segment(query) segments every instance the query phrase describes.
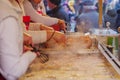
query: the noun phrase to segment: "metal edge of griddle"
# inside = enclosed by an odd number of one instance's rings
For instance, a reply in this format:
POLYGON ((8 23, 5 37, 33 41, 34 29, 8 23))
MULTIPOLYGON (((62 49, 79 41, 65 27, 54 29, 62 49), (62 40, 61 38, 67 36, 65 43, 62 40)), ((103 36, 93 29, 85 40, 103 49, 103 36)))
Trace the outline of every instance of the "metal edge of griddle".
POLYGON ((117 71, 120 76, 120 60, 119 62, 113 54, 112 56, 112 53, 106 48, 104 44, 100 43, 99 43, 98 47, 101 52, 106 58, 110 63, 116 71, 116 73, 117 71))

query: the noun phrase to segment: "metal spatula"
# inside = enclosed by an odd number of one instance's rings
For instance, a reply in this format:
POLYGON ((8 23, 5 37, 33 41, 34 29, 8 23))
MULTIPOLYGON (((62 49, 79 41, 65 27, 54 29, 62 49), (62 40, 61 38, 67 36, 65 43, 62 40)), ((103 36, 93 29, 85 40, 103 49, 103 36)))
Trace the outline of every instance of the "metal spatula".
POLYGON ((40 50, 32 46, 30 46, 34 49, 30 51, 35 52, 40 52, 40 55, 36 56, 38 57, 40 62, 43 63, 47 62, 49 59, 49 58, 48 54, 43 53, 42 54, 40 50))

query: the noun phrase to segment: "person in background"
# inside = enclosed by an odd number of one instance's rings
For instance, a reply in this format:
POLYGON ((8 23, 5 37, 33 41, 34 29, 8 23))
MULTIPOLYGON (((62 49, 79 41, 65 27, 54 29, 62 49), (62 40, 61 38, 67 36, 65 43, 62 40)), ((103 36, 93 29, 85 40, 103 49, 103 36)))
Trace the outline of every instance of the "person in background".
POLYGON ((83 11, 79 16, 76 22, 76 25, 77 31, 81 32, 79 31, 86 33, 87 32, 92 28, 98 28, 99 24, 98 26, 98 18, 99 14, 97 13, 96 8, 93 3, 93 1, 88 0, 84 0, 86 1, 83 1, 82 5, 83 3, 83 11))
POLYGON ((67 31, 74 32, 75 24, 75 13, 71 10, 70 6, 66 3, 62 5, 64 6, 63 7, 66 12, 69 16, 69 23, 67 25, 67 31))
POLYGON ((109 6, 113 9, 117 10, 120 9, 120 0, 113 0, 111 1, 109 6))
POLYGON ((117 0, 116 4, 115 5, 115 9, 118 10, 120 9, 120 0, 117 0))
POLYGON ((75 32, 76 25, 75 14, 71 14, 70 17, 70 29, 71 27, 70 32, 75 32))
POLYGON ((53 17, 64 20, 64 21, 69 23, 69 16, 65 11, 61 5, 61 0, 47 0, 48 5, 49 9, 47 12, 48 15, 52 17, 53 17))
MULTIPOLYGON (((21 15, 22 12, 21 11, 18 7, 17 9, 11 2, 14 0, 0 0, 0 11, 1 9, 0 14, 0 72, 4 77, 7 80, 18 80, 19 77, 25 73, 29 65, 32 63, 36 56, 36 53, 30 51, 30 50, 23 52, 23 30, 21 26, 22 26, 20 22, 19 14, 21 15)), ((26 39, 25 41, 27 41, 26 39)), ((32 44, 31 42, 30 44, 32 44)))
POLYGON ((60 19, 50 17, 46 16, 43 16, 36 11, 35 6, 38 6, 39 3, 44 4, 40 2, 42 1, 40 0, 24 0, 23 5, 24 5, 25 15, 30 16, 32 21, 36 23, 41 23, 47 26, 51 26, 57 24, 58 24, 61 29, 65 31, 66 26, 64 21, 60 19), (34 4, 34 5, 33 6, 33 4, 34 4))
POLYGON ((75 12, 76 18, 81 14, 83 9, 82 0, 75 0, 74 5, 75 12))
POLYGON ((115 27, 117 32, 119 32, 120 34, 120 30, 118 31, 118 26, 120 28, 120 9, 118 9, 117 11, 118 17, 117 15, 116 23, 115 27))
MULTIPOLYGON (((109 3, 108 4, 108 0, 103 0, 103 7, 102 5, 103 9, 103 16, 107 11, 107 7, 109 3)), ((98 2, 99 4, 98 0, 97 0, 96 4, 94 5, 98 8, 96 9, 99 14, 99 6, 98 2)))
POLYGON ((75 14, 74 4, 74 0, 73 2, 72 0, 68 2, 69 7, 74 14, 75 14))
POLYGON ((74 14, 70 8, 68 4, 63 4, 63 6, 62 4, 63 8, 69 17, 69 23, 70 21, 71 15, 74 14))
POLYGON ((104 14, 104 18, 105 24, 108 22, 110 22, 110 26, 109 27, 114 30, 116 31, 116 26, 115 28, 116 25, 117 13, 115 9, 111 9, 107 10, 108 11, 104 14))

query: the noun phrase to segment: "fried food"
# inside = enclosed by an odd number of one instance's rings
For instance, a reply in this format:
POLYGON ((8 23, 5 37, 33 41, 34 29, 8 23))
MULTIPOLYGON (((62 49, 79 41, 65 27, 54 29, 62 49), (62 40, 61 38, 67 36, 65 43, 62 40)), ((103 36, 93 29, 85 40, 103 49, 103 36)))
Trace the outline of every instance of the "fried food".
POLYGON ((88 36, 83 36, 75 37, 69 36, 71 37, 68 37, 67 41, 67 45, 71 46, 75 46, 83 49, 89 49, 92 45, 92 39, 88 36))

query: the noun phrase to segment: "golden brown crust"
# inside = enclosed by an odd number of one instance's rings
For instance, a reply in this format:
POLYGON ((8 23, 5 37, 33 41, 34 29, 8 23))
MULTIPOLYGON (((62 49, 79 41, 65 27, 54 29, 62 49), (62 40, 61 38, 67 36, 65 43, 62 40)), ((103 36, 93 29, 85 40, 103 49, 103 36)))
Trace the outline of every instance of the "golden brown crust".
POLYGON ((67 44, 71 46, 76 46, 76 47, 88 49, 89 48, 92 46, 92 39, 88 36, 81 36, 77 37, 69 37, 67 41, 67 44))

